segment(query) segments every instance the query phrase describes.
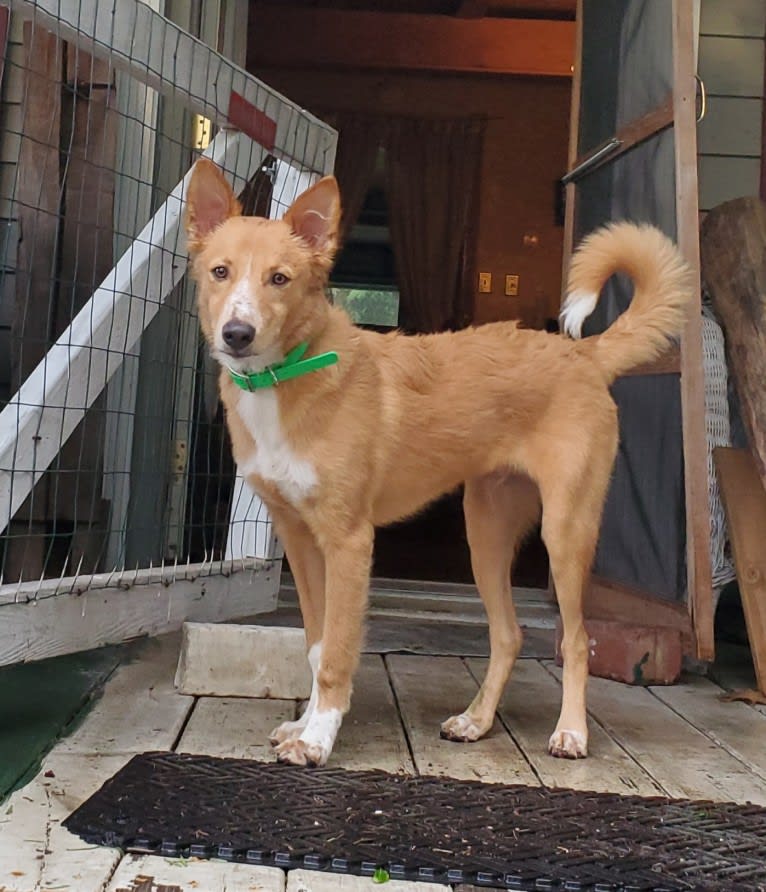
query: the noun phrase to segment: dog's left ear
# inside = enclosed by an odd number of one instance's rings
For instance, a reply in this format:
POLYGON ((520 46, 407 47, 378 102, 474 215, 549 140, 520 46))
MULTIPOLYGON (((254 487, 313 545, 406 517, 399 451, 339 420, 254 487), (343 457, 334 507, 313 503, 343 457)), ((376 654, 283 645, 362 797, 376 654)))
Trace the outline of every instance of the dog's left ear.
POLYGON ((224 221, 241 213, 241 207, 231 187, 216 164, 208 159, 200 158, 194 166, 186 197, 187 204, 186 223, 187 237, 189 250, 193 253, 201 249, 207 236, 224 221))
POLYGON ((340 196, 337 181, 332 175, 323 178, 299 196, 283 217, 295 234, 308 244, 315 252, 332 257, 337 249, 340 217, 341 213, 340 196))

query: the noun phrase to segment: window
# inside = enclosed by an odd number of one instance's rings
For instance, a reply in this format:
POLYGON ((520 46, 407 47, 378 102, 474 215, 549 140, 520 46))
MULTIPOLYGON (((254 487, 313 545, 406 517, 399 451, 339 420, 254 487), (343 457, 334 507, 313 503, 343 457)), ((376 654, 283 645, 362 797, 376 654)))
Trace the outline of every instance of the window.
POLYGON ((391 328, 399 324, 399 295, 396 278, 396 271, 388 224, 388 209, 381 176, 377 175, 369 190, 357 221, 350 231, 335 264, 330 283, 333 302, 345 309, 355 323, 367 326, 391 328))
POLYGON ((399 293, 396 287, 373 286, 361 285, 340 287, 336 285, 330 286, 334 303, 344 309, 356 324, 369 326, 394 328, 398 325, 399 315, 399 293))

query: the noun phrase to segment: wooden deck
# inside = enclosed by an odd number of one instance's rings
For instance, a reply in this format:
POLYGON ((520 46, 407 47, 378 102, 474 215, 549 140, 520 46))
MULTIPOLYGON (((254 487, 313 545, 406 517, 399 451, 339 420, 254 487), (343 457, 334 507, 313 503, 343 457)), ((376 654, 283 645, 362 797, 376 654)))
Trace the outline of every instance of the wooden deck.
MULTIPOLYGON (((439 739, 439 721, 468 704, 486 661, 476 658, 368 654, 363 658, 352 710, 343 727, 331 764, 357 769, 370 768, 513 783, 539 784, 647 795, 659 794, 766 804, 766 708, 720 701, 721 688, 705 678, 692 677, 672 688, 634 688, 594 678, 590 684, 591 758, 577 762, 554 760, 545 754, 546 741, 556 720, 560 694, 560 672, 549 660, 523 659, 518 664, 491 735, 475 744, 461 745, 439 739)), ((271 760, 266 734, 274 725, 296 713, 293 701, 196 699, 178 694, 172 686, 179 641, 177 635, 147 642, 138 659, 121 665, 84 722, 48 754, 38 777, 0 806, 0 891, 5 892, 273 892, 355 892, 372 888, 370 880, 228 864, 123 855, 119 850, 89 847, 60 827, 61 820, 135 753, 159 749, 271 760)), ((384 887, 392 892, 426 892, 445 886, 391 882, 384 887)))

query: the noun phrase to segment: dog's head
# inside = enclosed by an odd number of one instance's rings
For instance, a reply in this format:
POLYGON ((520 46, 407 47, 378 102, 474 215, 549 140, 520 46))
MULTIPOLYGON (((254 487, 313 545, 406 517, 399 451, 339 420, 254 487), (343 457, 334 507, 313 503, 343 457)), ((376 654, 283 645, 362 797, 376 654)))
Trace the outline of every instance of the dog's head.
POLYGON ((217 165, 204 158, 195 164, 187 194, 186 226, 193 274, 197 282, 200 323, 214 359, 238 371, 256 371, 283 358, 286 352, 302 340, 308 340, 323 326, 328 307, 324 291, 337 247, 341 209, 337 181, 327 176, 300 195, 280 221, 242 216, 239 203, 217 165))

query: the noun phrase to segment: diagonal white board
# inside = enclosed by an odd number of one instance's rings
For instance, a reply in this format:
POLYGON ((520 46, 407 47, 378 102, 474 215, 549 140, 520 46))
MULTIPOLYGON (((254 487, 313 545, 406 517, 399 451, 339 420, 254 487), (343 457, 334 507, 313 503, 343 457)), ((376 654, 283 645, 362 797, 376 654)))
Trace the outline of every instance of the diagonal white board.
MULTIPOLYGON (((0 529, 1 533, 100 393, 186 270, 187 255, 182 223, 183 197, 192 171, 188 172, 17 392, 0 414, 0 529)), ((233 174, 234 186, 239 192, 262 161, 266 150, 242 134, 222 130, 204 153, 233 174)))

